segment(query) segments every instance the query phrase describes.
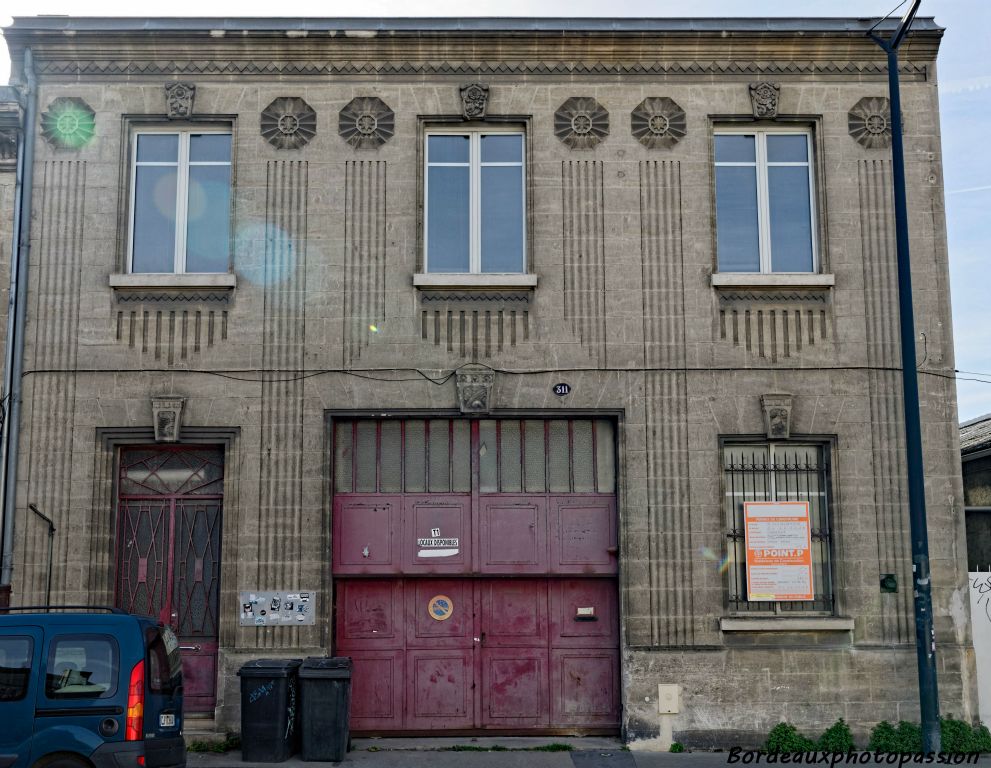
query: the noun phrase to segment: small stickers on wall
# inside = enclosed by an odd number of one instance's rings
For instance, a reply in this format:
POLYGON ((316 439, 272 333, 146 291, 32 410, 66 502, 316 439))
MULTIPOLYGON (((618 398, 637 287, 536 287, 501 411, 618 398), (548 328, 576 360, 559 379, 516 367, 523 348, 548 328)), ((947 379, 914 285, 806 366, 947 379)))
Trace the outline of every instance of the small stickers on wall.
POLYGON ((312 591, 243 591, 239 593, 241 607, 239 625, 244 626, 315 625, 316 594, 312 591))

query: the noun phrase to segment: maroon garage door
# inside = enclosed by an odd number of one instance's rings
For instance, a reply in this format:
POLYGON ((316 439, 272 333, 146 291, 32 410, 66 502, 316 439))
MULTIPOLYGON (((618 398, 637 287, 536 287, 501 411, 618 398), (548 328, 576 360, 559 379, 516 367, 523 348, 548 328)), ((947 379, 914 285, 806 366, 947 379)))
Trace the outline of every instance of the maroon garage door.
POLYGON ((336 578, 336 651, 354 658, 352 728, 359 732, 511 730, 613 733, 619 726, 619 679, 614 435, 610 420, 407 420, 339 420, 335 425, 333 568, 336 578))

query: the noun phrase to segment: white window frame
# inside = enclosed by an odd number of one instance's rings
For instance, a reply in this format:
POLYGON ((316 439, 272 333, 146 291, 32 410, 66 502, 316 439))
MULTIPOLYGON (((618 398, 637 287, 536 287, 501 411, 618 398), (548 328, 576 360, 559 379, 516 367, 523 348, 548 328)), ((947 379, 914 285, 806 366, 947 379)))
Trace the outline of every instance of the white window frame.
MULTIPOLYGON (((816 274, 820 272, 816 195, 816 174, 813 150, 812 130, 788 127, 758 129, 743 126, 739 127, 721 127, 713 131, 714 138, 723 135, 755 135, 755 162, 715 162, 715 146, 713 146, 714 167, 756 167, 757 189, 758 233, 760 264, 759 274, 816 274), (806 167, 809 171, 809 201, 812 256, 812 269, 808 272, 795 272, 773 271, 772 265, 769 195, 768 167, 806 167), (808 161, 804 162, 767 162, 767 139, 768 135, 798 135, 806 137, 808 161)), ((717 200, 714 177, 714 207, 717 200)), ((718 218, 718 208, 715 212, 718 218)))
POLYGON ((528 255, 527 250, 527 154, 526 131, 517 127, 486 126, 482 128, 469 128, 458 126, 431 128, 424 133, 423 200, 423 269, 426 274, 491 275, 505 274, 510 275, 527 274, 528 255), (522 258, 522 269, 518 272, 482 272, 481 267, 481 167, 521 167, 521 214, 523 227, 522 258), (469 271, 465 273, 431 273, 429 266, 429 171, 431 167, 464 167, 469 166, 469 271), (429 156, 429 138, 437 135, 456 135, 469 137, 469 163, 431 163, 429 156), (522 139, 520 162, 481 162, 481 138, 487 135, 519 135, 522 139))
MULTIPOLYGON (((177 128, 172 126, 161 126, 136 129, 131 134, 130 191, 127 260, 127 273, 133 273, 133 257, 135 234, 134 226, 136 194, 136 178, 138 166, 177 167, 176 218, 173 271, 168 273, 139 273, 144 274, 186 274, 186 261, 187 215, 189 187, 189 166, 226 166, 230 168, 231 198, 233 202, 233 133, 230 129, 206 127, 177 128), (189 139, 192 134, 200 135, 211 134, 232 136, 232 154, 230 162, 204 161, 189 162, 189 139), (139 135, 158 134, 177 135, 179 139, 177 162, 137 162, 137 145, 139 135)), ((192 274, 225 274, 221 273, 198 273, 192 274)), ((227 257, 228 263, 230 256, 228 252, 227 257)))

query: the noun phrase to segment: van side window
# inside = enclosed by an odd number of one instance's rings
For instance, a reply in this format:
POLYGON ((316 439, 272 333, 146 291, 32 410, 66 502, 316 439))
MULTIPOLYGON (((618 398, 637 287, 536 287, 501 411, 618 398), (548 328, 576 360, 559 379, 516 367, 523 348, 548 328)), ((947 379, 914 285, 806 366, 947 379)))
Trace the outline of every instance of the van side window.
POLYGON ((46 696, 55 699, 81 699, 110 697, 116 692, 118 675, 118 653, 116 640, 106 635, 84 635, 66 636, 57 636, 52 642, 49 654, 46 678, 46 696))
POLYGON ((31 672, 33 649, 33 641, 30 636, 0 636, 0 702, 9 702, 18 701, 24 698, 28 689, 31 672))

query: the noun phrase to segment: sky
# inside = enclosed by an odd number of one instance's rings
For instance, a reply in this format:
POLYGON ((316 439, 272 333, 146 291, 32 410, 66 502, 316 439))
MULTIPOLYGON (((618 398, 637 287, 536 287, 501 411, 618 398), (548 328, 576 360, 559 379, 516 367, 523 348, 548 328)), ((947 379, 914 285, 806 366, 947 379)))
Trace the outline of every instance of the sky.
MULTIPOLYGON (((938 68, 951 285, 960 421, 991 413, 991 305, 985 243, 991 240, 991 155, 987 143, 991 125, 991 0, 923 0, 920 16, 932 16, 947 29, 939 54, 938 68)), ((599 0, 379 0, 365 0, 357 4, 296 0, 288 7, 263 0, 172 0, 167 4, 138 6, 121 0, 4 0, 0 25, 9 24, 12 15, 64 14, 82 16, 132 16, 137 8, 158 15, 191 16, 269 16, 274 7, 282 16, 540 16, 563 17, 607 15, 621 17, 676 16, 829 16, 873 17, 886 15, 900 0, 694 0, 613 0, 606 5, 599 0)), ((5 46, 0 40, 0 83, 7 83, 10 67, 5 46)))

